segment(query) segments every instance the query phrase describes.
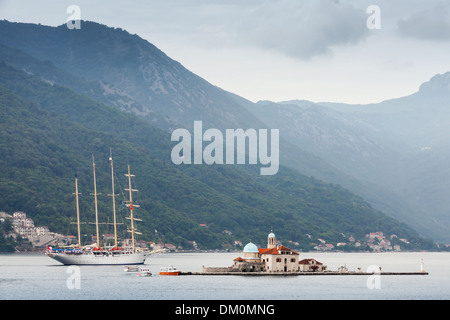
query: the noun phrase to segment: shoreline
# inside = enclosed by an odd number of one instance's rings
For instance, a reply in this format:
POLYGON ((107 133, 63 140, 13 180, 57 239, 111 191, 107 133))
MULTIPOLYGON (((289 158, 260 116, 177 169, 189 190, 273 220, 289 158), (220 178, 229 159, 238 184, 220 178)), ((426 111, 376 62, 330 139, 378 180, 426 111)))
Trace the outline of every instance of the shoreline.
MULTIPOLYGON (((344 253, 345 254, 350 253, 348 254, 359 253, 364 254, 371 253, 375 254, 394 253, 399 253, 397 254, 406 253, 449 253, 450 251, 446 250, 405 250, 401 251, 300 251, 299 254, 324 254, 322 253, 331 254, 340 254, 344 253)), ((243 251, 235 250, 237 251, 217 250, 180 250, 174 251, 161 252, 157 254, 165 253, 163 254, 192 253, 240 253, 243 251)), ((37 250, 20 251, 4 252, 0 252, 0 254, 34 254, 45 253, 47 249, 41 249, 37 250)))
POLYGON ((425 271, 411 272, 376 272, 374 273, 349 271, 345 272, 334 271, 316 272, 190 272, 180 271, 179 275, 224 275, 247 276, 305 276, 328 275, 363 275, 367 276, 376 275, 429 275, 429 273, 425 271))

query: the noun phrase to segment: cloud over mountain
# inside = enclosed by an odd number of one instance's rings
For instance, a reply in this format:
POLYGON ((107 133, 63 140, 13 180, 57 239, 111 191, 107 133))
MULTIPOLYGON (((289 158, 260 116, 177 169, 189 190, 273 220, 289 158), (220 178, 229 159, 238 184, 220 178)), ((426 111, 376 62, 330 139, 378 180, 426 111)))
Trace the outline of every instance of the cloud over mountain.
POLYGON ((411 37, 423 40, 446 41, 450 41, 450 3, 446 2, 441 2, 420 10, 412 14, 407 18, 398 20, 398 30, 400 34, 407 37, 411 37))
POLYGON ((334 46, 353 45, 365 39, 369 34, 366 24, 367 17, 366 8, 333 0, 314 0, 294 1, 290 0, 249 2, 233 1, 217 1, 213 2, 198 0, 193 3, 177 3, 174 9, 173 1, 166 4, 158 4, 156 8, 148 5, 148 10, 143 10, 150 17, 149 24, 164 26, 164 28, 152 29, 156 33, 172 33, 183 32, 183 41, 189 44, 204 47, 253 47, 271 50, 292 57, 307 60, 317 55, 330 54, 334 46), (171 11, 164 17, 156 13, 171 11))
POLYGON ((249 17, 238 26, 238 34, 241 40, 253 45, 274 50, 293 57, 307 60, 317 55, 332 53, 332 47, 357 43, 364 40, 368 35, 366 24, 367 15, 365 11, 347 4, 329 0, 309 1, 286 1, 280 2, 266 1, 249 12, 249 17))

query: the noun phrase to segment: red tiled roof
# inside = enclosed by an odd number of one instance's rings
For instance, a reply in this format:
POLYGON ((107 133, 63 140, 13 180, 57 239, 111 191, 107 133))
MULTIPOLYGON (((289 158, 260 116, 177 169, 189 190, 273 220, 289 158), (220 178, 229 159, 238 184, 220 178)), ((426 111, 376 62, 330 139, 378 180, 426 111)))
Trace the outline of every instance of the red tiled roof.
POLYGON ((296 252, 291 249, 281 245, 276 248, 270 248, 272 249, 264 248, 258 248, 259 254, 275 254, 279 255, 280 253, 280 251, 287 251, 292 252, 290 253, 294 255, 298 255, 300 254, 296 252))
POLYGON ((232 261, 245 261, 243 258, 239 257, 237 258, 236 258, 232 261))
POLYGON ((280 245, 277 249, 280 251, 289 251, 293 253, 291 254, 295 254, 298 255, 298 253, 289 248, 288 248, 284 246, 280 245))
POLYGON ((304 259, 302 260, 297 263, 302 264, 310 264, 310 261, 316 261, 317 266, 318 265, 320 265, 324 264, 314 259, 304 259))
POLYGON ((280 254, 278 250, 275 248, 268 249, 267 248, 263 249, 259 249, 263 251, 260 251, 260 254, 272 254, 272 255, 276 254, 276 255, 280 254))

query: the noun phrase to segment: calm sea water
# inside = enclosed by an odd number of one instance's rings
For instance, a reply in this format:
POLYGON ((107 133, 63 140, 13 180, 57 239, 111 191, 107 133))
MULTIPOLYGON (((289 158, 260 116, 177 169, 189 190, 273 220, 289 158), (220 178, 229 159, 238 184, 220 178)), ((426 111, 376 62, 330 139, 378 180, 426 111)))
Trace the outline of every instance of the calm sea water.
POLYGON ((379 277, 378 288, 368 289, 368 276, 363 275, 345 276, 291 276, 287 277, 273 276, 256 277, 240 276, 161 276, 157 275, 161 267, 173 265, 182 270, 189 271, 200 271, 202 266, 230 266, 239 253, 167 253, 154 255, 146 260, 146 265, 152 270, 154 277, 141 277, 123 272, 124 266, 80 266, 77 273, 73 273, 69 266, 65 266, 42 254, 0 254, 0 299, 17 300, 76 300, 80 299, 111 300, 251 300, 281 300, 362 299, 366 300, 377 299, 402 300, 409 299, 450 299, 450 253, 430 253, 426 252, 414 253, 302 253, 300 258, 314 258, 327 265, 329 270, 336 270, 344 264, 350 271, 360 269, 366 271, 369 266, 374 265, 382 267, 382 271, 419 271, 421 258, 425 269, 430 274, 426 276, 385 275, 379 277), (79 282, 74 281, 74 277, 79 274, 79 282))

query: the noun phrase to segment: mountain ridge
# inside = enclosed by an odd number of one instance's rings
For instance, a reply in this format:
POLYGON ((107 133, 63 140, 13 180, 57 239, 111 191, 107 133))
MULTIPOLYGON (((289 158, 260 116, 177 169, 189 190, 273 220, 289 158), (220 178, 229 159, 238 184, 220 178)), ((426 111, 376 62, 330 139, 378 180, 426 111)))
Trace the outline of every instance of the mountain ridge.
MULTIPOLYGON (((0 145, 2 153, 2 167, 11 169, 2 173, 2 194, 9 195, 1 200, 3 208, 25 209, 37 222, 46 223, 57 230, 67 228, 73 208, 59 209, 63 203, 73 203, 71 173, 79 172, 80 186, 84 192, 86 187, 91 185, 89 169, 90 152, 95 153, 96 157, 99 191, 106 194, 110 181, 106 160, 108 156, 106 145, 113 146, 116 169, 124 166, 124 159, 131 159, 127 154, 134 153, 133 172, 144 179, 138 185, 143 194, 151 194, 151 199, 144 196, 141 201, 146 203, 141 213, 145 219, 143 230, 150 234, 149 239, 156 240, 151 230, 155 229, 167 240, 186 244, 193 239, 202 247, 213 248, 226 238, 219 232, 225 228, 231 229, 241 240, 250 237, 263 241, 266 232, 260 229, 262 225, 269 225, 283 231, 285 237, 295 237, 305 233, 325 235, 334 240, 338 234, 334 220, 344 219, 339 224, 345 232, 363 237, 364 232, 377 225, 387 233, 397 230, 407 234, 410 239, 417 239, 416 233, 371 208, 368 204, 339 187, 301 176, 283 167, 275 178, 276 185, 263 177, 225 166, 176 167, 168 162, 164 155, 167 151, 164 146, 159 151, 150 145, 130 143, 125 135, 114 130, 122 140, 112 137, 101 122, 110 123, 116 117, 123 120, 126 115, 134 122, 140 122, 136 117, 115 109, 101 121, 92 124, 74 116, 69 122, 67 112, 78 114, 70 105, 64 108, 45 110, 47 103, 62 106, 57 102, 67 96, 67 89, 45 83, 30 75, 22 74, 29 82, 12 74, 19 71, 0 63, 1 73, 5 79, 0 79, 0 88, 7 83, 16 91, 27 87, 40 92, 45 89, 48 102, 38 101, 26 90, 21 90, 21 95, 38 104, 23 101, 9 102, 11 91, 4 89, 0 90, 2 118, 8 125, 3 125, 2 141, 12 141, 10 136, 18 140, 13 144, 0 145), (349 215, 353 212, 361 218, 371 221, 360 231, 349 215), (50 186, 54 184, 58 186, 56 194, 39 182, 40 177, 50 186), (292 195, 308 192, 313 200, 301 197, 293 201, 292 195), (327 203, 334 203, 333 209, 342 208, 339 213, 329 209, 327 203), (206 230, 200 227, 200 223, 207 223, 210 227, 206 230), (320 197, 327 197, 328 201, 321 204, 320 197), (28 201, 20 204, 25 195, 28 201), (44 145, 50 149, 44 152, 44 145), (84 144, 77 143, 80 138, 84 144), (20 188, 12 188, 11 184, 20 188)), ((85 199, 82 205, 84 218, 93 210, 89 208, 89 201, 85 199)), ((108 108, 92 101, 92 105, 84 112, 90 114, 95 108, 108 108)), ((109 206, 106 199, 100 199, 100 205, 104 213, 109 206)), ((71 102, 77 105, 77 94, 72 94, 71 102)), ((150 128, 142 119, 143 133, 150 128)), ((307 246, 306 239, 300 239, 303 246, 307 246)))
MULTIPOLYGON (((421 232, 449 241, 450 221, 448 214, 450 208, 445 199, 450 186, 447 181, 450 177, 448 173, 447 164, 450 159, 450 137, 447 129, 450 125, 449 81, 450 72, 438 74, 422 84, 415 93, 402 97, 365 105, 359 105, 339 103, 317 103, 301 100, 295 100, 272 103, 273 109, 264 116, 266 120, 275 121, 273 112, 276 108, 289 110, 293 108, 298 113, 306 113, 307 106, 318 114, 321 109, 326 108, 327 126, 319 124, 326 118, 317 116, 309 119, 309 125, 321 129, 337 126, 348 133, 357 125, 357 130, 341 143, 328 144, 327 148, 317 149, 312 143, 306 150, 310 153, 331 159, 336 159, 332 163, 348 174, 353 174, 356 179, 366 179, 375 183, 395 196, 398 200, 392 199, 385 203, 393 206, 383 211, 403 221, 409 221, 421 232), (373 153, 368 162, 362 154, 358 158, 355 152, 345 151, 345 143, 349 141, 357 142, 365 136, 369 137, 384 149, 371 148, 367 151, 373 153), (335 156, 340 154, 348 158, 339 161, 335 156)), ((304 143, 309 139, 299 139, 300 135, 313 137, 314 129, 301 130, 294 128, 301 132, 292 135, 290 141, 300 141, 304 143)), ((285 124, 284 130, 289 130, 291 118, 278 112, 279 117, 276 122, 285 124)), ((368 144, 361 144, 364 148, 368 144)))
MULTIPOLYGON (((257 129, 267 127, 257 117, 247 110, 243 104, 251 103, 245 99, 231 94, 209 83, 205 80, 195 75, 191 71, 184 69, 188 74, 184 78, 197 81, 193 83, 186 83, 185 88, 193 87, 194 94, 189 90, 184 90, 184 96, 192 99, 200 94, 201 99, 196 99, 197 103, 180 104, 178 96, 173 97, 169 95, 154 93, 154 88, 149 87, 143 94, 147 95, 151 94, 152 100, 138 101, 137 96, 132 97, 144 108, 148 108, 144 112, 122 109, 137 114, 164 129, 170 131, 177 128, 185 128, 191 130, 195 120, 202 120, 204 127, 221 129, 236 128, 252 128, 257 129), (184 108, 179 112, 179 108, 173 109, 174 103, 184 108), (172 113, 177 113, 175 117, 172 113)), ((77 32, 78 42, 84 34, 90 44, 92 35, 79 32, 87 29, 76 30, 68 30, 65 25, 53 28, 37 26, 32 24, 19 24, 0 21, 0 43, 9 46, 13 45, 17 49, 42 59, 51 59, 57 68, 77 71, 77 76, 82 77, 85 72, 93 72, 86 66, 85 59, 91 60, 90 64, 98 68, 95 58, 98 54, 90 46, 87 50, 91 51, 79 53, 79 63, 70 62, 67 57, 77 53, 71 51, 73 47, 81 46, 83 42, 73 44, 69 42, 72 31, 77 32), (53 36, 45 36, 45 46, 40 46, 39 36, 32 32, 35 28, 46 31, 50 30, 53 36), (14 33, 23 34, 23 28, 28 31, 24 37, 14 37, 14 33), (64 43, 57 41, 63 32, 64 43)), ((342 173, 324 159, 317 157, 298 148, 281 137, 280 142, 280 164, 288 166, 308 175, 317 177, 322 180, 338 183, 345 182, 346 186, 352 185, 354 190, 361 190, 365 188, 349 176, 342 173)), ((136 71, 136 67, 139 63, 135 61, 133 65, 136 72, 123 83, 115 83, 110 81, 117 73, 118 66, 114 67, 110 77, 106 80, 98 76, 91 78, 85 78, 89 81, 103 81, 110 84, 128 94, 126 88, 133 82, 137 87, 142 88, 144 81, 131 81, 136 77, 142 77, 141 71, 136 71)), ((110 30, 121 35, 127 35, 125 31, 91 22, 87 24, 91 29, 95 27, 100 28, 104 33, 110 30)), ((169 58, 163 61, 163 65, 177 65, 177 71, 168 70, 168 74, 175 74, 184 68, 180 64, 169 58)), ((158 81, 158 74, 167 72, 158 66, 154 81, 158 81)), ((145 40, 133 35, 133 39, 139 39, 139 43, 147 43, 145 40)), ((131 50, 131 61, 135 56, 135 50, 131 50)), ((160 50, 151 45, 152 50, 160 50)), ((158 57, 167 57, 165 54, 158 57)), ((118 40, 112 39, 112 43, 118 40)))
MULTIPOLYGON (((265 126, 267 125, 252 113, 248 111, 246 107, 250 102, 242 98, 222 90, 209 84, 204 80, 197 76, 190 78, 186 76, 190 80, 196 80, 201 79, 194 88, 197 93, 196 97, 200 96, 201 100, 195 100, 204 106, 197 108, 183 108, 181 115, 177 116, 175 111, 179 112, 180 110, 176 108, 170 112, 174 113, 174 117, 169 116, 167 120, 167 114, 157 112, 171 109, 171 105, 185 106, 174 94, 174 102, 168 103, 166 107, 164 104, 158 105, 154 100, 169 96, 163 92, 167 87, 152 86, 150 92, 155 95, 152 97, 152 106, 156 107, 150 110, 153 112, 152 117, 157 113, 161 121, 157 123, 160 128, 163 127, 168 131, 178 125, 182 125, 188 128, 193 119, 200 120, 205 115, 205 120, 206 126, 210 125, 216 128, 222 128, 229 125, 230 127, 243 126, 241 127, 249 126, 258 128, 258 126, 265 126), (208 84, 207 90, 200 94, 202 86, 208 84), (214 102, 214 108, 209 105, 213 105, 213 100, 218 102, 214 102), (190 116, 186 116, 186 112, 190 113, 190 116), (235 119, 243 115, 242 119, 235 119), (181 119, 182 123, 177 122, 181 119)), ((96 61, 94 58, 99 54, 93 55, 87 54, 91 48, 87 48, 86 51, 81 50, 81 54, 73 50, 77 45, 72 44, 66 48, 64 52, 69 54, 64 54, 59 57, 54 52, 47 54, 42 54, 55 47, 57 43, 59 46, 58 50, 62 50, 63 45, 57 41, 59 37, 47 37, 44 43, 49 47, 42 47, 39 41, 40 37, 33 33, 33 38, 28 37, 20 38, 22 31, 18 30, 14 31, 17 25, 2 21, 0 24, 0 38, 4 45, 9 46, 13 44, 18 45, 13 41, 20 42, 19 48, 13 47, 33 56, 37 52, 43 52, 37 57, 43 60, 43 56, 57 68, 64 70, 70 74, 69 70, 73 71, 77 69, 79 74, 73 76, 80 77, 84 71, 88 69, 89 63, 85 60, 90 60, 90 65, 96 61), (71 66, 67 65, 67 55, 71 59, 75 59, 76 54, 79 54, 78 63, 71 66), (8 42, 4 36, 7 32, 14 33, 18 33, 13 37, 10 36, 8 42)), ((350 175, 346 175, 327 163, 326 159, 313 155, 307 153, 300 149, 296 148, 294 144, 282 141, 280 144, 284 147, 283 157, 289 155, 290 167, 296 169, 300 172, 317 177, 325 181, 329 181, 342 184, 346 187, 352 185, 354 190, 358 189, 359 191, 363 189, 360 183, 350 175)), ((129 96, 136 105, 142 106, 143 100, 135 99, 137 96, 131 96, 127 91, 125 86, 118 85, 107 80, 112 79, 100 79, 96 78, 95 81, 92 79, 83 79, 88 82, 93 81, 99 83, 99 81, 107 85, 111 85, 111 90, 115 93, 116 88, 120 87, 123 93, 129 96)), ((94 23, 90 26, 102 29, 102 32, 108 32, 112 29, 114 33, 121 35, 130 35, 122 30, 118 30, 94 23)), ((51 30, 51 33, 55 33, 67 35, 65 26, 60 26, 56 32, 53 27, 42 29, 46 31, 51 30)), ((117 53, 118 48, 115 42, 111 40, 111 44, 103 43, 107 49, 110 44, 112 50, 107 52, 108 54, 117 53)), ((152 81, 150 76, 154 76, 155 81, 158 82, 158 76, 164 72, 141 72, 137 75, 147 74, 152 81)), ((154 118, 149 118, 148 114, 139 114, 144 120, 155 123, 154 118)), ((99 91, 90 97, 95 100, 100 98, 99 91)), ((42 103, 42 98, 46 96, 39 93, 34 99, 38 99, 42 103)), ((193 97, 189 90, 184 90, 184 98, 189 94, 193 97)), ((126 60, 123 55, 119 65, 122 66, 126 60)), ((130 112, 130 110, 116 105, 118 109, 130 112)), ((39 28, 34 25, 28 25, 27 28, 39 28)), ((286 159, 282 157, 280 160, 285 162, 281 164, 286 165, 286 159)), ((128 50, 121 50, 130 54, 136 54, 128 50)), ((111 72, 112 75, 117 74, 117 68, 111 72)), ((188 167, 186 172, 196 171, 188 167)), ((157 68, 155 69, 146 69, 146 71, 153 70, 162 70, 157 68)), ((109 88, 103 87, 103 93, 109 88)), ((129 40, 137 38, 133 35, 129 40)), ((377 198, 382 201, 379 193, 377 198)), ((139 115, 136 111, 130 113, 139 115)), ((181 64, 177 63, 176 65, 181 68, 181 64)), ((88 95, 86 89, 83 94, 88 95)), ((122 45, 127 46, 128 44, 124 42, 122 45)), ((197 105, 191 104, 192 107, 197 107, 197 105)), ((80 36, 81 32, 74 36, 80 36)), ((105 37, 106 40, 112 37, 105 37)), ((67 36, 64 41, 68 41, 67 36)), ((71 117, 71 122, 75 119, 71 117)), ((80 93, 79 88, 76 92, 80 93)), ((104 100, 103 103, 109 103, 104 100)), ((144 139, 143 136, 138 138, 144 139)), ((138 41, 146 41, 142 39, 138 41)), ((189 74, 194 75, 190 71, 189 74)), ((185 79, 187 83, 191 83, 185 79)), ((373 188, 368 192, 372 192, 373 188)), ((3 83, 6 85, 7 81, 3 83)), ((185 89, 189 86, 187 84, 185 89)), ((93 38, 92 34, 89 35, 93 38)), ((103 70, 105 73, 107 70, 103 70)), ((111 113, 109 110, 107 113, 111 113)))

